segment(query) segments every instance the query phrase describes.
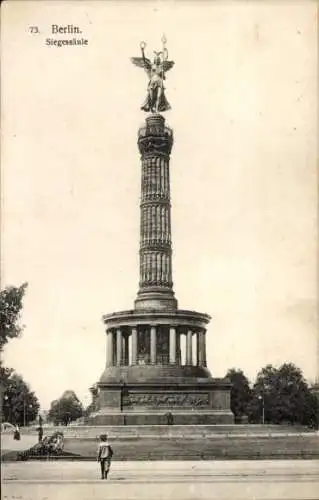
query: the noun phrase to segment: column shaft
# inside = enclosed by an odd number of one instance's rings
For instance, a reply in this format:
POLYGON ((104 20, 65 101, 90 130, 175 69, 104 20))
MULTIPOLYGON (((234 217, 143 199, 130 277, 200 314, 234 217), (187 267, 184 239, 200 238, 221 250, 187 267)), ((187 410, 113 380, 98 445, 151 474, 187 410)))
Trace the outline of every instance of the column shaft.
POLYGON ((113 364, 113 336, 112 331, 107 330, 107 345, 106 364, 108 366, 112 366, 113 364))
POLYGON ((186 344, 186 365, 192 365, 192 331, 190 330, 189 329, 187 333, 186 344))
POLYGON ((126 333, 122 335, 122 340, 123 352, 122 356, 124 365, 128 365, 129 361, 129 346, 128 337, 127 333, 126 333))
POLYGON ((203 352, 204 350, 203 359, 203 366, 207 366, 206 349, 206 331, 203 331, 203 352))
POLYGON ((177 353, 176 356, 177 364, 180 365, 181 365, 181 334, 179 330, 177 328, 176 335, 176 346, 177 344, 176 353, 177 353))
POLYGON ((200 366, 204 366, 204 333, 205 332, 201 331, 199 332, 198 333, 198 365, 200 366))
POLYGON ((199 338, 199 333, 197 330, 196 335, 196 365, 199 366, 200 366, 199 359, 200 361, 199 348, 200 341, 199 338))
POLYGON ((117 329, 116 333, 117 337, 117 366, 120 366, 122 363, 122 333, 120 329, 117 329))
POLYGON ((150 356, 151 364, 156 364, 156 327, 151 327, 150 332, 150 356))
POLYGON ((171 364, 175 364, 176 362, 176 328, 174 327, 170 327, 169 334, 169 363, 171 364))
POLYGON ((113 354, 113 365, 115 366, 117 363, 117 353, 116 336, 116 331, 112 331, 111 335, 112 335, 113 354))
POLYGON ((147 294, 149 286, 156 286, 173 298, 171 234, 170 213, 171 208, 170 203, 169 168, 170 155, 173 144, 173 135, 171 129, 165 125, 164 117, 157 115, 146 117, 146 126, 139 129, 138 144, 142 159, 141 201, 140 210, 140 270, 139 295, 147 294))
POLYGON ((131 331, 132 339, 132 363, 134 366, 137 362, 137 328, 135 327, 133 327, 131 331))

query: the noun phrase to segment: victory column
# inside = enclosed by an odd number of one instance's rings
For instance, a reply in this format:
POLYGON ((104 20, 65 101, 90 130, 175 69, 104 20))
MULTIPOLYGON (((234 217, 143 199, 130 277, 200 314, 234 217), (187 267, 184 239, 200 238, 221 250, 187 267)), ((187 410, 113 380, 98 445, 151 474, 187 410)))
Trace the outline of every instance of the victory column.
POLYGON ((233 423, 233 415, 230 409, 230 385, 228 380, 212 378, 206 364, 206 344, 207 328, 210 318, 207 314, 179 309, 173 290, 170 185, 170 156, 173 144, 173 132, 165 123, 162 113, 171 108, 166 96, 164 85, 166 74, 175 64, 169 60, 164 36, 162 51, 154 51, 153 62, 145 56, 146 42, 141 42, 141 57, 133 57, 132 62, 146 71, 148 78, 147 96, 141 108, 147 114, 145 126, 138 130, 138 146, 141 157, 142 171, 140 213, 140 275, 139 288, 133 309, 104 315, 103 320, 106 328, 107 350, 106 367, 97 385, 98 389, 95 404, 96 411, 90 417, 90 423, 100 425, 127 425, 166 424, 168 414, 174 424, 210 424, 233 423), (181 350, 182 338, 186 345, 185 360, 181 350))

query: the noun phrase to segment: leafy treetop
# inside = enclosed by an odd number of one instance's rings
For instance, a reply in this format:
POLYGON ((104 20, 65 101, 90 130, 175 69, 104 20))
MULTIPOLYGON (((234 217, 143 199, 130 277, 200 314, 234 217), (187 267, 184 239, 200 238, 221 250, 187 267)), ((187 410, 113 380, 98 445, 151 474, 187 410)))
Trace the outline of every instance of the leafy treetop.
POLYGON ((3 289, 0 293, 0 350, 4 349, 3 348, 10 339, 19 337, 23 329, 19 324, 20 316, 23 304, 23 299, 27 286, 27 282, 18 287, 10 286, 3 289))

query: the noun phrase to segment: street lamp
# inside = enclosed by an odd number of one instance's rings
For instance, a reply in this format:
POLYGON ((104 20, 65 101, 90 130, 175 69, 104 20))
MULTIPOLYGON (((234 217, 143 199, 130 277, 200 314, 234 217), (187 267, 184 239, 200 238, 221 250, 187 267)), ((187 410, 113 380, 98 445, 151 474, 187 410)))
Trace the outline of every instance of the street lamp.
POLYGON ((32 410, 31 409, 33 408, 32 404, 27 405, 26 402, 25 398, 24 400, 23 409, 23 425, 25 428, 26 424, 26 408, 28 405, 28 409, 32 410))
POLYGON ((11 405, 9 401, 9 397, 10 396, 6 395, 4 397, 4 406, 8 408, 8 415, 7 413, 8 420, 11 424, 12 416, 12 410, 11 405))
POLYGON ((258 398, 261 401, 262 405, 262 423, 264 426, 265 422, 265 408, 264 393, 261 394, 263 395, 259 395, 258 398))

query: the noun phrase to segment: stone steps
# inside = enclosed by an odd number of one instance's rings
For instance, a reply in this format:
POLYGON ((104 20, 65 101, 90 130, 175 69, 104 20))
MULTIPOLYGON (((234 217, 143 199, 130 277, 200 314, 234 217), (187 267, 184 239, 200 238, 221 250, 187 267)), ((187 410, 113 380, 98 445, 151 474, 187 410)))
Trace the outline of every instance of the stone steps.
MULTIPOLYGON (((318 436, 311 435, 306 437, 296 436, 292 437, 269 437, 257 438, 253 436, 242 438, 238 437, 226 438, 222 437, 213 439, 186 439, 180 438, 175 439, 163 438, 159 440, 149 439, 122 440, 110 439, 114 452, 114 460, 140 460, 144 459, 155 460, 201 459, 246 458, 251 456, 262 458, 268 456, 279 457, 288 457, 319 456, 318 436)), ((94 457, 96 453, 96 441, 88 440, 65 439, 65 450, 77 454, 88 457, 94 457)))
MULTIPOLYGON (((187 438, 191 439, 202 438, 210 438, 215 439, 219 437, 260 436, 267 436, 294 435, 306 432, 306 429, 298 426, 251 425, 246 425, 241 425, 176 425, 165 425, 143 426, 139 425, 133 426, 77 426, 73 425, 65 427, 60 426, 56 427, 44 427, 44 435, 50 435, 57 431, 62 431, 65 437, 81 439, 91 438, 96 439, 100 434, 105 433, 112 439, 147 438, 172 438, 187 438)), ((35 428, 27 428, 22 430, 22 434, 37 434, 35 428)))

